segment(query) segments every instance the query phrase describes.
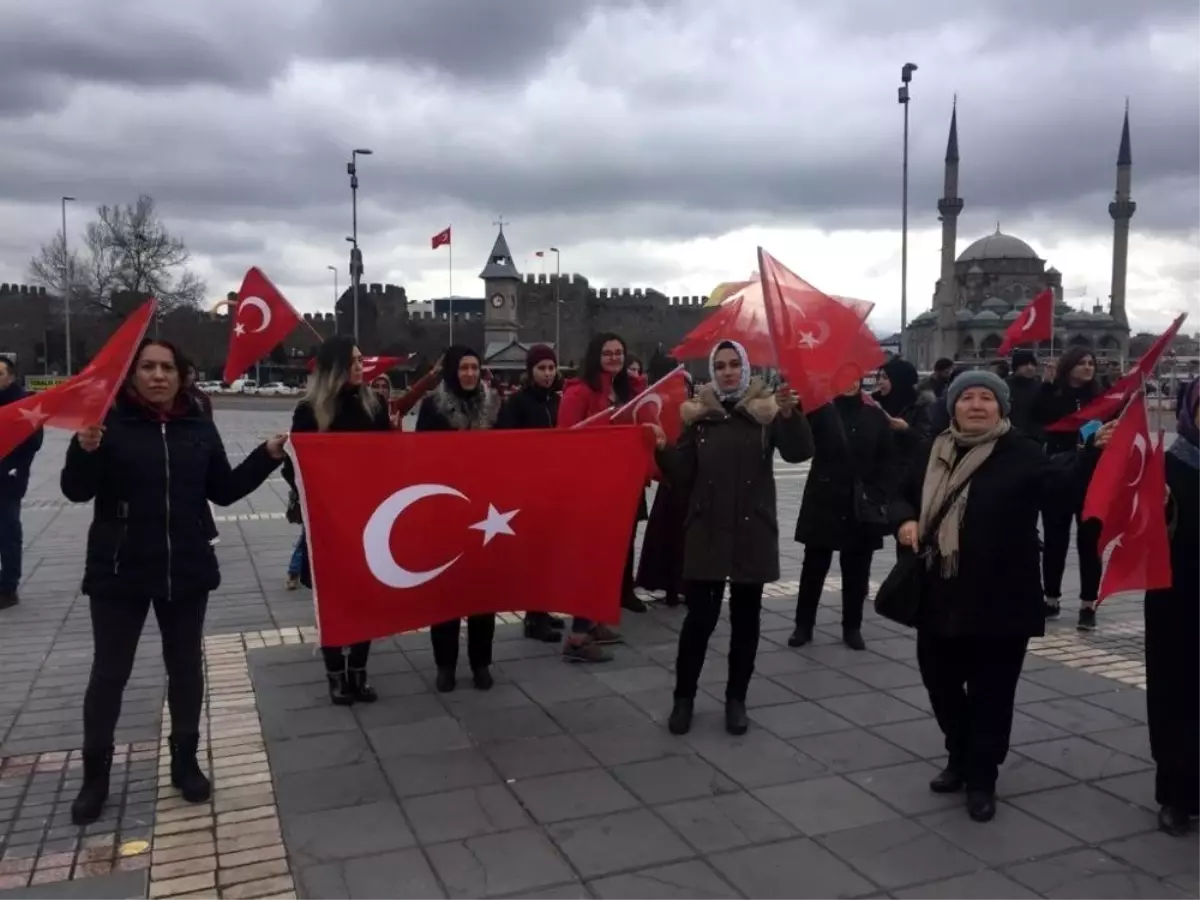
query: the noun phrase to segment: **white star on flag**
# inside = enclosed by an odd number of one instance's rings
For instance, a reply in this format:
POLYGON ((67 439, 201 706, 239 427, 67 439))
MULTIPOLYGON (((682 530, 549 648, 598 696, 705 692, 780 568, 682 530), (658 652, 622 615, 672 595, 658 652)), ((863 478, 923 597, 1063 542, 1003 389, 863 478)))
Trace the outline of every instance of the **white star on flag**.
POLYGON ((43 422, 50 417, 44 413, 40 403, 28 409, 22 408, 18 410, 18 414, 35 429, 41 426, 42 421, 43 422))
POLYGON ((239 322, 235 324, 234 331, 236 336, 243 336, 245 333, 245 326, 239 322))
POLYGON ((806 331, 801 333, 798 343, 807 349, 812 349, 819 344, 819 342, 814 334, 806 331))
POLYGON ((510 524, 511 519, 518 513, 519 509, 504 513, 499 512, 494 505, 489 504, 487 519, 471 525, 468 528, 484 532, 484 547, 496 536, 500 534, 516 536, 510 524))

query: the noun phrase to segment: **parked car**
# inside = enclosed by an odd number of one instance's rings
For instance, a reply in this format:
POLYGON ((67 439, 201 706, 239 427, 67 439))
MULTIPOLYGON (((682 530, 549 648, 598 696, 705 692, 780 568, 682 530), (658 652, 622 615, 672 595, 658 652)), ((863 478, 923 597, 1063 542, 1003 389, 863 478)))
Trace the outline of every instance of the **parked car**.
POLYGON ((273 396, 291 396, 298 393, 298 389, 281 382, 271 382, 257 389, 258 395, 273 396))

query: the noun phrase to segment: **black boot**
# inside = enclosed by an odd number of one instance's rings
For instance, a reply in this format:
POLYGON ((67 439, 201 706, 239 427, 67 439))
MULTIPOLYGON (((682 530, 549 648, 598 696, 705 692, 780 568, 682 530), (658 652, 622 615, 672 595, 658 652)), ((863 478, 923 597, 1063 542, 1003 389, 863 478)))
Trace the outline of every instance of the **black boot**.
POLYGON ((967 789, 967 809, 970 818, 977 822, 988 822, 994 818, 996 811, 996 805, 994 791, 979 789, 967 789))
POLYGON ((739 699, 727 698, 725 706, 725 724, 727 732, 733 735, 741 735, 746 733, 748 729, 748 719, 745 702, 739 699))
POLYGON ((811 643, 813 636, 813 627, 809 625, 797 625, 787 642, 789 647, 797 648, 805 645, 811 643))
POLYGON ((623 594, 620 605, 622 609, 632 612, 639 613, 645 613, 648 609, 647 605, 631 590, 623 594))
POLYGON ((1158 815, 1159 830, 1173 836, 1182 836, 1188 833, 1191 818, 1184 809, 1176 806, 1165 805, 1160 808, 1158 815))
POLYGON ((668 719, 668 729, 672 734, 681 735, 688 733, 691 727, 694 711, 694 698, 687 698, 675 697, 673 707, 668 719))
POLYGON ((365 668, 358 669, 348 668, 346 676, 348 690, 354 702, 373 703, 378 699, 377 692, 368 682, 365 668))
POLYGON ((864 651, 866 648, 865 642, 862 636, 859 628, 848 628, 843 630, 843 641, 846 646, 855 651, 864 651))
POLYGON ((330 700, 334 705, 343 706, 353 705, 354 698, 350 691, 345 670, 336 672, 326 670, 330 700))
POLYGON ((477 690, 484 691, 490 690, 495 683, 488 666, 482 666, 473 669, 473 682, 474 686, 477 690))
POLYGON ((668 608, 676 608, 682 605, 682 600, 678 592, 671 591, 666 594, 664 602, 668 608))
POLYGON ((170 736, 169 741, 171 756, 171 781, 173 786, 180 790, 185 800, 190 803, 204 803, 211 797, 211 783, 199 767, 197 756, 199 735, 190 735, 170 736))
POLYGON ((549 643, 558 643, 562 637, 561 632, 554 627, 549 616, 528 614, 524 622, 524 636, 529 639, 549 643))
POLYGON ((439 667, 437 671, 436 680, 436 688, 438 692, 446 693, 454 691, 456 687, 456 673, 454 668, 450 667, 439 667))
POLYGON ((964 780, 957 766, 948 766, 931 781, 928 786, 932 792, 941 794, 958 792, 964 787, 964 780))
POLYGON ((77 825, 84 825, 94 822, 101 816, 109 791, 110 773, 113 756, 112 747, 101 751, 83 751, 83 784, 71 808, 72 822, 77 825))

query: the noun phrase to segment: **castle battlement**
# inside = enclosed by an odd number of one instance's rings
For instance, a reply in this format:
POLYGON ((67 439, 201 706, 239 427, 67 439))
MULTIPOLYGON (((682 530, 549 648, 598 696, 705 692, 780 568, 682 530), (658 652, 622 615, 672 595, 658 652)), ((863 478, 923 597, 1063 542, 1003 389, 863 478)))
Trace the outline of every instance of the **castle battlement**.
POLYGON ((45 296, 47 293, 46 287, 42 286, 12 283, 0 283, 0 296, 7 295, 34 295, 45 296))
POLYGON ((334 323, 336 321, 334 313, 328 312, 319 312, 315 313, 305 312, 302 317, 307 322, 313 323, 324 322, 334 323))
MULTIPOLYGON (((447 322, 449 317, 448 313, 437 313, 427 310, 412 310, 410 307, 408 315, 410 320, 415 321, 432 321, 447 322)), ((464 322, 483 321, 484 317, 482 314, 462 313, 455 312, 454 315, 454 322, 464 322)))
POLYGON ((670 297, 670 305, 674 306, 693 307, 703 307, 708 301, 709 297, 698 295, 690 296, 674 296, 670 297))
POLYGON ((579 285, 585 287, 589 284, 586 277, 578 273, 563 273, 559 275, 552 273, 548 274, 542 273, 537 274, 531 273, 526 273, 523 279, 525 284, 552 284, 557 281, 561 281, 565 285, 570 284, 579 285))
MULTIPOLYGON (((360 284, 360 293, 364 290, 367 294, 389 296, 397 298, 406 297, 406 289, 401 286, 390 284, 372 283, 368 285, 360 284)), ((352 291, 352 285, 348 290, 352 291)))

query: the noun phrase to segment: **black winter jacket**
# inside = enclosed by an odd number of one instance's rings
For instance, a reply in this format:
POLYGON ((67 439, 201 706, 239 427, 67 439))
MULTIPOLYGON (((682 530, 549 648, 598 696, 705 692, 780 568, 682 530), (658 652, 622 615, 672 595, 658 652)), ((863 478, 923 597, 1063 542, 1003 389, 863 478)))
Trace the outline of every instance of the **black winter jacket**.
POLYGON ((1011 401, 1010 421, 1015 428, 1040 443, 1046 441, 1042 423, 1038 421, 1038 408, 1044 383, 1037 377, 1028 378, 1014 375, 1007 379, 1011 401))
POLYGON ((443 383, 423 400, 418 413, 415 431, 454 431, 488 429, 496 425, 499 409, 498 394, 483 385, 470 399, 465 399, 449 390, 443 383))
POLYGON ((105 420, 101 447, 89 454, 72 438, 61 477, 62 494, 72 502, 94 501, 93 519, 88 535, 83 592, 92 597, 119 595, 175 598, 208 594, 221 584, 212 538, 209 502, 228 507, 257 489, 278 466, 262 444, 235 468, 231 468, 217 428, 190 405, 186 414, 159 422, 151 411, 122 394, 105 420))
MULTIPOLYGON (((33 434, 6 455, 0 459, 0 498, 18 500, 23 497, 27 489, 33 460, 43 443, 44 436, 42 428, 38 428, 33 434)), ((16 402, 28 396, 27 392, 15 381, 12 385, 0 392, 0 407, 16 402)))
MULTIPOLYGON (((358 388, 345 388, 338 394, 335 415, 328 431, 339 432, 388 431, 392 428, 387 406, 379 402, 373 415, 361 404, 358 388)), ((294 409, 291 432, 318 432, 318 424, 315 416, 307 401, 302 400, 294 409)), ((283 477, 291 487, 295 488, 294 468, 290 456, 285 458, 283 469, 283 477)))
POLYGON ((557 424, 560 397, 557 392, 528 384, 505 400, 500 410, 496 427, 502 429, 554 428, 557 424))
MULTIPOLYGON (((1043 383, 1034 407, 1034 420, 1042 429, 1066 416, 1075 413, 1094 400, 1099 394, 1098 384, 1094 381, 1077 388, 1066 386, 1060 387, 1053 383, 1043 383)), ((1079 431, 1069 432, 1045 432, 1045 444, 1048 453, 1055 454, 1078 449, 1081 443, 1079 431)))

